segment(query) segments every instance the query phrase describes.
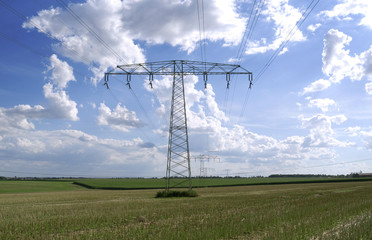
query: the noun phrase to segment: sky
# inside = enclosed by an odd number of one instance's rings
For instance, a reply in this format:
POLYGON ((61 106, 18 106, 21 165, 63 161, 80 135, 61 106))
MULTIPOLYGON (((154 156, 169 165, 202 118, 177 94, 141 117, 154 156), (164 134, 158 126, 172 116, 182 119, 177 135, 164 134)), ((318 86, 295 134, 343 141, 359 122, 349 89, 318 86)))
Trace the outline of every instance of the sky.
POLYGON ((164 177, 166 170, 172 79, 168 76, 155 76, 152 89, 146 76, 133 78, 130 90, 125 84, 125 79, 118 77, 110 79, 110 90, 103 85, 104 73, 113 70, 117 65, 172 60, 187 60, 239 64, 253 73, 253 85, 250 90, 247 78, 234 75, 227 90, 225 76, 209 76, 206 90, 203 80, 195 76, 185 76, 185 89, 192 176, 200 175, 200 155, 217 156, 204 164, 208 176, 267 176, 271 174, 348 174, 352 172, 372 172, 372 14, 372 2, 365 0, 295 0, 123 0, 79 0, 75 1, 19 0, 0 0, 0 176, 67 177, 164 177))

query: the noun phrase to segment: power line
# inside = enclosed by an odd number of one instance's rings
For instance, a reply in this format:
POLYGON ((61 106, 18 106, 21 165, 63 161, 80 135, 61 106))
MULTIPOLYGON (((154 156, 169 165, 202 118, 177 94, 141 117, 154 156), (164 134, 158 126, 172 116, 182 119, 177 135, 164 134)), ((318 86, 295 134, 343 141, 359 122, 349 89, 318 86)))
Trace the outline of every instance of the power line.
POLYGON ((206 53, 206 40, 205 25, 205 21, 204 6, 204 0, 202 0, 202 19, 203 25, 202 23, 203 27, 203 38, 204 54, 204 62, 208 61, 207 60, 206 53))
POLYGON ((200 48, 201 54, 201 61, 204 61, 203 44, 202 40, 201 27, 200 15, 199 4, 199 0, 197 0, 197 13, 198 19, 199 35, 200 48))
POLYGON ((43 58, 49 58, 46 55, 37 50, 22 42, 6 34, 7 33, 0 32, 0 37, 1 37, 14 43, 18 45, 39 56, 43 58))
MULTIPOLYGON (((313 10, 316 7, 320 0, 318 0, 314 5, 315 0, 312 0, 311 2, 303 13, 302 13, 300 18, 292 28, 290 32, 288 33, 286 37, 282 42, 280 46, 276 50, 265 65, 264 66, 259 72, 256 76, 253 82, 253 83, 257 83, 258 81, 273 62, 276 58, 279 55, 290 40, 307 18, 313 10)), ((240 122, 241 117, 244 115, 250 94, 249 95, 247 91, 240 115, 239 120, 240 122)))
POLYGON ((292 37, 297 31, 301 26, 313 10, 316 7, 320 0, 317 0, 315 4, 312 4, 316 1, 312 0, 311 2, 300 18, 293 27, 281 44, 273 54, 268 61, 261 70, 260 70, 255 79, 255 82, 257 82, 269 67, 276 58, 282 51, 284 48, 288 43, 292 37))
MULTIPOLYGON (((206 62, 207 61, 206 46, 206 40, 205 23, 204 4, 204 0, 201 0, 201 11, 199 5, 199 0, 197 0, 196 6, 197 5, 198 18, 199 36, 200 47, 201 59, 202 62, 206 62), (200 11, 201 13, 201 18, 200 15, 200 11)), ((206 66, 204 66, 205 72, 206 70, 206 66)))
MULTIPOLYGON (((141 103, 141 102, 133 90, 131 88, 129 89, 131 94, 135 100, 136 104, 138 105, 140 110, 147 120, 153 129, 157 129, 156 128, 153 122, 147 113, 147 112, 141 103)), ((146 140, 150 142, 155 142, 150 140, 153 140, 147 135, 145 131, 144 131, 140 128, 138 128, 139 132, 140 130, 141 132, 146 139, 146 140)), ((115 100, 115 101, 119 103, 120 101, 117 97, 111 90, 109 87, 108 89, 111 95, 115 100)), ((119 82, 125 84, 122 80, 118 79, 116 76, 112 76, 119 82)))
POLYGON ((247 43, 250 39, 254 31, 256 26, 264 4, 266 0, 259 0, 257 7, 256 6, 257 0, 255 0, 251 10, 248 22, 247 22, 245 31, 240 44, 236 58, 238 65, 240 62, 242 57, 245 52, 247 47, 247 43), (254 10, 255 8, 256 10, 254 16, 253 14, 254 10), (252 15, 253 17, 253 19, 252 20, 252 15))
MULTIPOLYGON (((265 0, 259 0, 259 3, 255 0, 251 10, 250 15, 248 21, 246 25, 245 31, 241 40, 241 41, 236 58, 237 64, 240 64, 242 57, 245 52, 247 47, 247 43, 250 39, 256 27, 259 17, 261 14, 262 9, 265 3, 265 0)), ((234 100, 236 88, 236 84, 234 84, 233 92, 228 115, 228 118, 230 118, 232 106, 234 100)), ((247 96, 250 89, 251 85, 250 84, 246 94, 247 96)), ((248 98, 245 98, 244 102, 247 102, 248 98)), ((227 96, 227 102, 228 100, 229 93, 227 96)), ((239 118, 238 122, 239 120, 240 122, 240 116, 239 118)))
POLYGON ((72 17, 76 20, 90 33, 107 49, 112 53, 121 61, 125 63, 125 60, 113 49, 91 28, 83 19, 79 17, 79 15, 74 12, 63 0, 56 0, 59 4, 67 10, 72 17))
MULTIPOLYGON (((10 12, 12 13, 22 20, 29 23, 30 24, 41 32, 48 36, 50 38, 59 41, 59 39, 55 37, 45 30, 40 26, 30 19, 6 3, 2 0, 0 0, 0 4, 10 12)), ((62 46, 67 49, 68 49, 76 54, 76 55, 84 60, 89 63, 91 62, 90 60, 85 58, 81 56, 80 55, 76 50, 71 48, 67 45, 65 43, 61 42, 62 46)), ((24 47, 24 44, 20 44, 20 45, 24 47)), ((30 49, 29 47, 25 47, 25 48, 30 49)))
MULTIPOLYGON (((50 57, 44 54, 28 45, 6 34, 2 32, 0 32, 0 37, 1 37, 14 43, 22 47, 36 55, 37 55, 47 60, 49 60, 50 57)), ((82 77, 86 77, 85 76, 84 74, 80 72, 75 69, 72 71, 82 77)))

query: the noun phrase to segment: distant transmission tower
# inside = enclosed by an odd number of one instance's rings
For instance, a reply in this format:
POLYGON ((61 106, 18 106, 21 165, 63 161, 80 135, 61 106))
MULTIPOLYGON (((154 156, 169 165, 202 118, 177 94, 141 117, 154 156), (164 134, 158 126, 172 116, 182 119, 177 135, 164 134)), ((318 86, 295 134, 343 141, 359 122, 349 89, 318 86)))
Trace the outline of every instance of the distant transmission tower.
POLYGON ((214 160, 212 161, 216 162, 216 160, 220 160, 220 158, 216 155, 209 155, 199 154, 201 155, 194 156, 192 157, 196 160, 199 160, 200 172, 199 176, 200 178, 204 178, 208 176, 208 169, 211 169, 206 167, 205 166, 205 162, 209 162, 210 160, 214 160))
POLYGON ((250 83, 249 88, 252 84, 252 73, 248 71, 239 65, 216 63, 181 60, 164 61, 143 63, 137 64, 119 65, 111 72, 105 73, 105 80, 104 84, 108 89, 109 75, 125 75, 127 87, 131 88, 130 84, 132 76, 141 75, 149 75, 149 85, 152 87, 154 75, 169 75, 173 76, 173 81, 170 120, 168 148, 166 176, 166 190, 177 187, 187 187, 190 191, 192 187, 191 176, 190 159, 187 124, 184 79, 184 75, 202 75, 203 77, 205 88, 207 87, 208 75, 226 75, 227 88, 229 88, 231 75, 238 74, 243 75, 247 75, 250 83))

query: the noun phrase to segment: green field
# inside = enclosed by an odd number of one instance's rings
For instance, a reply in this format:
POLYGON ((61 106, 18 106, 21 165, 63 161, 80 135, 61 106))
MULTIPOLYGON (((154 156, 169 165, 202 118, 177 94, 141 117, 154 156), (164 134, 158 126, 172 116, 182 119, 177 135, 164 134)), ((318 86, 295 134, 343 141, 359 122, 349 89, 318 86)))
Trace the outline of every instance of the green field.
MULTIPOLYGON (((159 199, 154 197, 157 190, 87 190, 69 191, 65 188, 56 192, 10 193, 0 194, 0 239, 372 239, 372 182, 335 182, 331 183, 318 183, 271 185, 258 185, 231 187, 205 188, 196 189, 200 197, 192 198, 179 198, 159 199)), ((17 182, 21 185, 25 182, 17 182)))
MULTIPOLYGON (((331 177, 333 178, 325 177, 285 177, 269 178, 264 178, 196 178, 192 178, 192 184, 194 188, 203 187, 232 186, 252 185, 269 184, 277 184, 300 183, 332 182, 353 181, 372 181, 372 178, 341 178, 331 177)), ((142 178, 120 178, 118 179, 76 179, 74 182, 83 186, 94 189, 107 189, 111 190, 120 189, 158 189, 165 188, 166 183, 165 179, 149 178, 148 179, 142 178)))
POLYGON ((75 185, 71 180, 70 182, 64 181, 6 181, 2 180, 1 182, 0 180, 0 194, 3 193, 20 193, 39 192, 62 191, 69 191, 78 189, 82 189, 83 188, 77 185, 75 185))

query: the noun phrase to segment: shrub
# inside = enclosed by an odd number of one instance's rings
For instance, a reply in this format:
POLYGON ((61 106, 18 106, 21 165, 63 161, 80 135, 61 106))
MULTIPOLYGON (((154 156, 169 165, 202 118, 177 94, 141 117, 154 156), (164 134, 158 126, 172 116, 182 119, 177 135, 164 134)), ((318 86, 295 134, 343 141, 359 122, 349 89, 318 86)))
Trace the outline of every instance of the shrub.
POLYGON ((161 191, 157 192, 156 196, 154 197, 159 198, 176 197, 197 197, 198 195, 195 191, 189 190, 191 191, 173 191, 175 190, 170 191, 164 190, 165 191, 161 191))

